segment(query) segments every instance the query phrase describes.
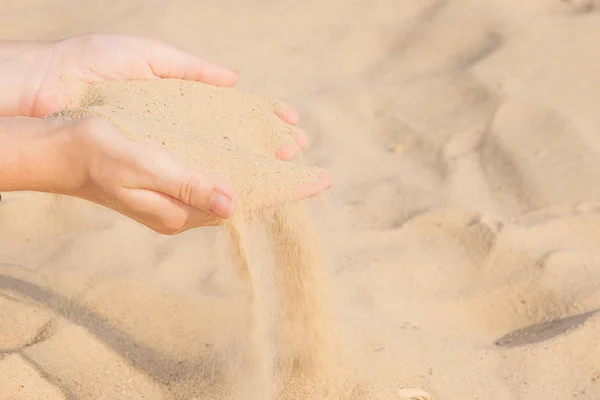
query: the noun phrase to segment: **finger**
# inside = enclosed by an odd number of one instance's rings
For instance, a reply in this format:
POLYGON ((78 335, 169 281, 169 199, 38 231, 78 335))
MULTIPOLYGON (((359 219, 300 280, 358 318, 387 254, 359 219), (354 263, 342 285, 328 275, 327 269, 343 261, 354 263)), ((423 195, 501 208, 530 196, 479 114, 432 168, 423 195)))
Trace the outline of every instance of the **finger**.
POLYGON ((221 218, 230 218, 233 214, 235 210, 235 204, 233 200, 233 195, 230 189, 217 179, 209 175, 194 171, 182 172, 173 171, 171 175, 168 171, 160 177, 159 189, 165 193, 191 206, 200 210, 209 211, 221 218))
POLYGON ((160 192, 175 198, 192 207, 205 211, 209 211, 221 218, 230 218, 236 209, 232 190, 214 175, 188 169, 179 165, 169 157, 156 157, 153 163, 145 164, 146 178, 144 183, 147 188, 160 192))
POLYGON ((283 161, 290 161, 294 159, 300 150, 305 150, 308 146, 308 137, 306 133, 302 130, 298 128, 294 127, 290 133, 291 138, 284 138, 283 142, 280 146, 275 155, 279 159, 283 161))
POLYGON ((161 193, 143 189, 124 189, 119 195, 119 201, 121 205, 118 211, 157 232, 164 234, 173 235, 195 227, 206 226, 213 226, 221 224, 222 220, 210 212, 197 209, 186 204, 177 199, 161 193))
POLYGON ((317 196, 332 186, 331 176, 325 171, 320 171, 315 180, 310 182, 305 183, 295 188, 289 195, 287 193, 286 196, 265 198, 255 210, 256 211, 261 210, 265 210, 285 204, 294 203, 309 198, 317 196))
POLYGON ((332 181, 331 177, 329 173, 323 170, 321 170, 317 177, 314 181, 306 183, 297 189, 296 194, 298 200, 313 197, 323 192, 328 189, 332 187, 332 181))
POLYGON ((299 123, 299 116, 297 111, 292 107, 286 104, 282 103, 277 103, 274 108, 275 114, 285 122, 289 124, 295 125, 299 123))
POLYGON ((218 86, 233 86, 237 83, 238 77, 237 73, 228 69, 160 42, 152 42, 148 63, 154 75, 161 78, 169 78, 196 81, 218 86))
POLYGON ((288 136, 280 146, 275 155, 279 159, 283 161, 290 161, 294 159, 297 154, 300 150, 296 142, 289 137, 288 136))
POLYGON ((291 134, 294 140, 300 149, 304 150, 308 148, 309 142, 308 136, 305 131, 299 128, 295 127, 294 127, 291 134))

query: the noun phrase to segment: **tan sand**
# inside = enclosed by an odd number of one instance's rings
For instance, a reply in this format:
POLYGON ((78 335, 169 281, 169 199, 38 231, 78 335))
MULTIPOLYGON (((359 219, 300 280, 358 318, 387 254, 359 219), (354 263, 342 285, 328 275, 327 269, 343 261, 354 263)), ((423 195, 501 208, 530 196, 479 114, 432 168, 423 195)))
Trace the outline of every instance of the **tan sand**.
POLYGON ((135 141, 161 147, 188 167, 215 174, 233 189, 239 212, 243 214, 253 211, 253 206, 269 207, 297 200, 303 188, 316 185, 319 175, 325 173, 315 168, 302 167, 295 163, 287 163, 276 159, 276 154, 282 146, 295 146, 293 138, 293 127, 282 121, 276 114, 280 106, 277 102, 231 88, 220 88, 201 83, 170 79, 156 81, 106 82, 93 84, 85 89, 79 98, 72 100, 70 108, 53 114, 49 118, 59 117, 69 120, 91 116, 99 116, 110 122, 128 138, 135 141))
MULTIPOLYGON (((195 370, 196 379, 202 380, 207 373, 228 381, 212 390, 204 389, 204 396, 227 399, 259 399, 296 398, 301 394, 303 398, 339 398, 347 384, 344 379, 341 351, 330 308, 330 295, 324 290, 328 283, 321 247, 309 215, 302 204, 296 204, 304 187, 314 185, 323 172, 294 163, 277 160, 276 155, 281 146, 293 144, 293 127, 285 123, 276 115, 282 105, 268 99, 231 88, 219 88, 196 82, 166 79, 157 81, 105 82, 87 86, 77 98, 71 100, 69 108, 47 116, 69 121, 94 116, 104 118, 131 140, 160 146, 178 160, 192 168, 216 174, 232 188, 238 205, 236 217, 223 223, 229 235, 230 268, 238 271, 238 277, 248 293, 245 337, 213 350, 223 361, 226 373, 212 363, 195 370), (251 255, 251 249, 260 244, 256 232, 249 232, 249 221, 263 226, 266 231, 266 252, 251 255)), ((77 396, 94 397, 96 393, 82 389, 77 396)))
MULTIPOLYGON (((242 87, 297 105, 312 142, 305 161, 331 171, 335 183, 325 211, 309 203, 323 247, 333 295, 334 316, 348 360, 361 380, 353 398, 400 399, 426 397, 419 389, 438 399, 600 399, 600 291, 599 144, 597 39, 600 25, 597 2, 548 0, 306 1, 200 2, 191 0, 114 2, 61 0, 3 1, 0 28, 5 38, 46 39, 93 30, 152 35, 240 70, 242 87)), ((175 237, 160 237, 112 212, 84 203, 39 195, 4 193, 0 211, 0 399, 147 399, 203 399, 241 387, 248 376, 239 374, 252 306, 229 256, 225 231, 218 228, 200 229, 175 237)), ((266 257, 268 244, 261 229, 251 226, 257 245, 248 248, 249 257, 266 257)), ((256 284, 269 294, 274 283, 266 279, 256 284)), ((275 260, 257 266, 268 272, 275 260)))

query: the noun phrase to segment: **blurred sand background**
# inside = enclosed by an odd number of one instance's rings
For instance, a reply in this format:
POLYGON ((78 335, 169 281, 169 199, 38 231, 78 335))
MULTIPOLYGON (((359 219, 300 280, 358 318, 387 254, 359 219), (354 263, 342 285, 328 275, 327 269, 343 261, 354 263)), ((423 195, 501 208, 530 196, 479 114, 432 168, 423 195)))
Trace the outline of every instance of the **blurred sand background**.
MULTIPOLYGON (((529 0, 314 1, 224 0, 119 1, 23 0, 1 1, 0 30, 3 39, 54 39, 89 31, 150 35, 241 72, 240 87, 295 104, 312 143, 305 160, 332 172, 334 186, 327 195, 327 212, 315 211, 328 258, 340 325, 363 372, 388 388, 387 398, 404 399, 396 391, 404 387, 424 389, 436 399, 600 399, 600 112, 600 52, 600 6, 593 1, 529 0)), ((204 359, 221 340, 244 331, 242 299, 222 265, 219 228, 200 229, 174 237, 162 237, 105 209, 41 195, 8 193, 0 204, 0 399, 203 399, 203 385, 215 384, 215 376, 197 376, 204 359)))

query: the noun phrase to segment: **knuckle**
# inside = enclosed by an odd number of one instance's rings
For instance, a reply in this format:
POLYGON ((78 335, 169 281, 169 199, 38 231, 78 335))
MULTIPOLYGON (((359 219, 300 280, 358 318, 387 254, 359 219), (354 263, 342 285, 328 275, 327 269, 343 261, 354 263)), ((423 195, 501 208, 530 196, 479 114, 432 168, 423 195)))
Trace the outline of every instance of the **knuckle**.
POLYGON ((187 204, 190 204, 194 195, 195 191, 193 184, 191 179, 185 179, 180 183, 179 192, 179 198, 184 202, 187 204))
POLYGON ((197 173, 187 177, 181 181, 179 189, 179 198, 185 203, 189 205, 208 205, 208 199, 205 198, 207 194, 207 188, 206 177, 202 174, 197 173))

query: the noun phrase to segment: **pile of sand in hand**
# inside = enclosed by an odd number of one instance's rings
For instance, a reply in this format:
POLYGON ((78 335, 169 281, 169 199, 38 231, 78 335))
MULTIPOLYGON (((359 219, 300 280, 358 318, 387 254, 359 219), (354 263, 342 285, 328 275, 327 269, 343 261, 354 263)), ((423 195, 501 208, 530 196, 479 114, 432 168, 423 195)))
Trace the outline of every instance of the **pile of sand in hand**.
POLYGON ((154 141, 177 159, 191 167, 216 174, 233 189, 242 212, 247 212, 250 208, 291 202, 300 198, 300 190, 309 195, 318 193, 318 188, 314 187, 323 172, 318 169, 280 161, 274 157, 279 147, 293 145, 293 128, 281 120, 276 114, 280 105, 275 101, 231 88, 221 88, 200 83, 170 79, 156 81, 103 82, 90 85, 69 109, 52 115, 68 119, 93 115, 101 116, 113 124, 129 139, 140 142, 154 141))
POLYGON ((247 319, 248 327, 247 340, 230 351, 230 380, 232 387, 221 393, 207 393, 211 398, 268 399, 302 399, 349 398, 342 374, 339 346, 331 318, 326 276, 317 235, 304 204, 297 202, 299 188, 317 180, 321 172, 317 169, 275 159, 275 153, 282 143, 291 141, 291 128, 275 114, 277 103, 254 95, 227 88, 218 88, 198 83, 173 80, 150 82, 108 82, 91 85, 73 108, 57 113, 64 118, 75 118, 90 115, 101 115, 131 140, 143 142, 151 139, 159 143, 177 159, 193 167, 215 173, 233 188, 238 204, 236 216, 225 224, 230 241, 231 257, 238 269, 240 278, 246 282, 253 312, 247 319), (269 269, 262 255, 252 254, 257 242, 266 238, 272 252, 273 263, 269 269), (246 217, 251 212, 253 228, 260 224, 260 231, 267 234, 260 239, 255 230, 249 234, 250 225, 246 217), (267 203, 275 206, 263 212, 256 212, 267 203))

